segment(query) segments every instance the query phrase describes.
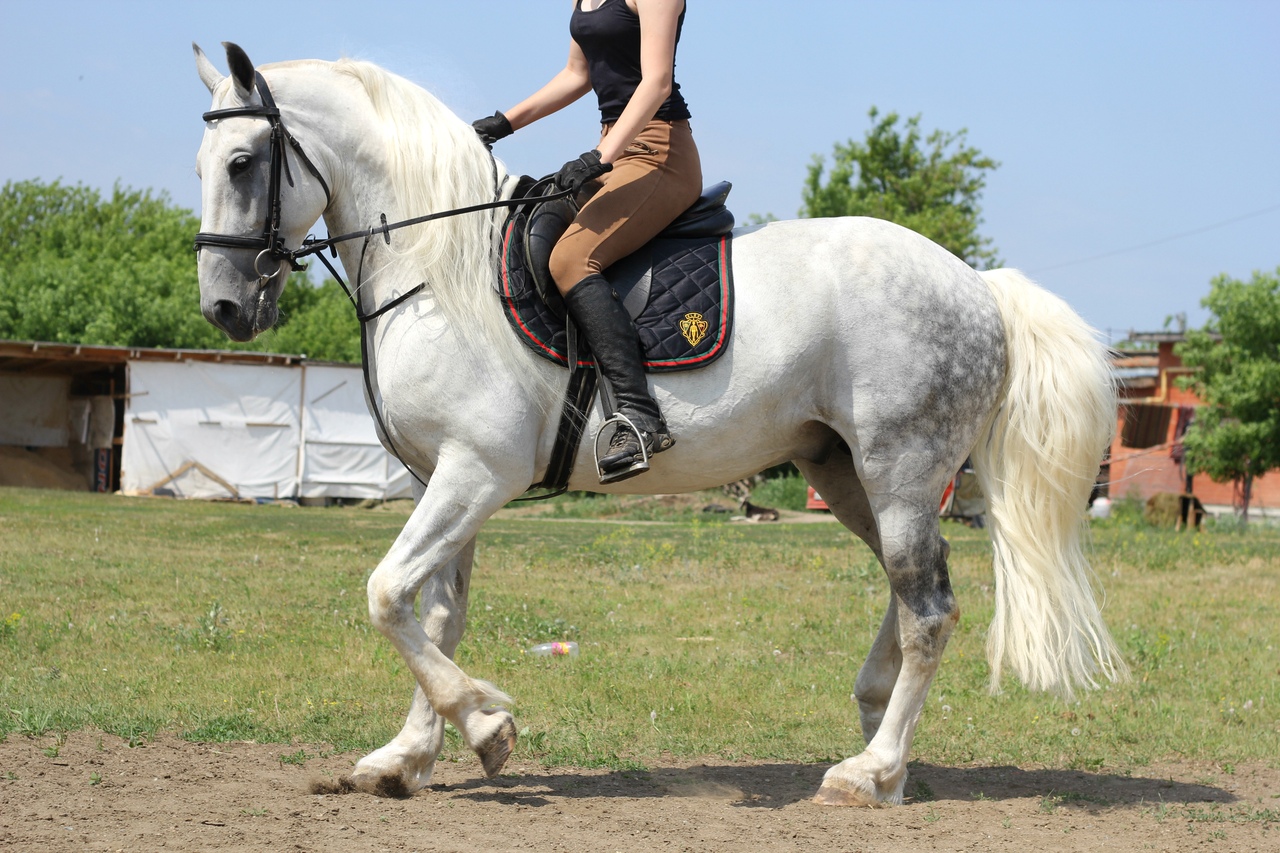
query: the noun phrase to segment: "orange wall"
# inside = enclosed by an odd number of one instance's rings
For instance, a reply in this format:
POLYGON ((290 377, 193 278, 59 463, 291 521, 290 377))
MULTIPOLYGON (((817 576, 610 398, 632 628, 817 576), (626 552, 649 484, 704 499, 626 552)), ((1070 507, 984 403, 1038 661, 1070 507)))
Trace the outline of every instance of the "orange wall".
MULTIPOLYGON (((1121 441, 1125 420, 1125 401, 1173 407, 1202 404, 1192 391, 1178 388, 1176 378, 1187 374, 1179 358, 1173 352, 1173 342, 1160 342, 1158 354, 1159 377, 1155 388, 1137 391, 1151 396, 1136 397, 1122 393, 1122 403, 1111 448, 1110 493, 1113 500, 1136 494, 1142 501, 1159 492, 1182 492, 1186 484, 1180 467, 1170 455, 1177 423, 1176 411, 1172 414, 1164 444, 1144 449, 1126 448, 1121 441)), ((1193 479, 1193 493, 1205 504, 1239 506, 1239 499, 1233 483, 1216 483, 1203 473, 1193 479)), ((1254 481, 1251 509, 1280 508, 1280 471, 1274 471, 1267 475, 1254 481)))

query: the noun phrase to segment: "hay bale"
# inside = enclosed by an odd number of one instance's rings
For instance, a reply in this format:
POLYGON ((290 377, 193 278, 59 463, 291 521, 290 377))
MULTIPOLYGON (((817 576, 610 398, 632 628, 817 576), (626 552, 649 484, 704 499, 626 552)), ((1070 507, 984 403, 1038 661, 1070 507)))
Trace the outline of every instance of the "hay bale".
POLYGON ((1144 510, 1144 519, 1151 525, 1161 527, 1174 527, 1178 520, 1180 509, 1180 493, 1162 492, 1153 495, 1147 500, 1144 510))
POLYGON ((55 459, 49 457, 60 454, 46 454, 20 447, 0 446, 0 486, 87 491, 90 484, 84 475, 75 471, 69 459, 55 459))

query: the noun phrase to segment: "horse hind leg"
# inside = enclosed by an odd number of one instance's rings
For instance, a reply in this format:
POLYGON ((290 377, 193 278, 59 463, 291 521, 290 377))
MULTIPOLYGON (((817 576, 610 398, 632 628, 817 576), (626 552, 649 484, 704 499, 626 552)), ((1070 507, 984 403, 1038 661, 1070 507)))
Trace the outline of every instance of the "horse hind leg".
MULTIPOLYGON (((881 535, 883 561, 894 599, 875 645, 884 647, 882 658, 895 643, 900 655, 900 667, 884 710, 863 752, 829 769, 814 801, 826 805, 877 805, 901 803, 906 780, 907 757, 925 700, 947 641, 960 615, 946 571, 946 547, 938 532, 937 509, 929 496, 908 505, 900 497, 877 516, 881 535)), ((865 677, 860 673, 859 684, 875 693, 887 684, 874 670, 865 677)), ((869 719, 864 709, 864 734, 869 719)))
MULTIPOLYGON (((795 463, 808 482, 819 492, 834 516, 847 528, 866 542, 883 566, 878 525, 850 453, 842 448, 835 451, 822 464, 798 459, 795 463)), ((888 605, 877 635, 855 681, 854 694, 859 710, 861 728, 866 742, 870 742, 878 731, 901 669, 902 655, 898 639, 897 597, 891 592, 888 605)), ((939 536, 944 561, 949 553, 949 544, 939 536)))

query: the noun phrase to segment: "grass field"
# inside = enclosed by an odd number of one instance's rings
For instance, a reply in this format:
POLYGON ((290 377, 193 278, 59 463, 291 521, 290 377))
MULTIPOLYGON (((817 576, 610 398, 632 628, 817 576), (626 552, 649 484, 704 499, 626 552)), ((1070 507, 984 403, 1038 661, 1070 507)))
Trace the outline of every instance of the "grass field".
MULTIPOLYGON (((478 550, 468 631, 458 655, 463 668, 513 694, 523 736, 517 753, 553 764, 634 768, 664 757, 835 761, 862 748, 851 685, 887 602, 885 577, 866 547, 835 523, 738 525, 687 504, 604 502, 579 497, 534 518, 498 518, 485 527, 478 550), (529 645, 550 639, 576 639, 580 658, 547 660, 522 654, 529 645), (582 517, 595 514, 624 521, 606 523, 582 517)), ((398 730, 411 695, 411 679, 395 652, 368 624, 363 584, 407 516, 407 506, 314 509, 158 500, 0 489, 0 736, 96 728, 139 742, 162 730, 201 741, 246 740, 364 749, 380 745, 398 730)), ((913 758, 945 765, 973 762, 1124 771, 1157 759, 1185 757, 1215 762, 1280 761, 1280 531, 1260 527, 1174 534, 1124 514, 1093 529, 1095 563, 1106 598, 1105 614, 1134 672, 1134 681, 1085 695, 1071 705, 1006 684, 1003 695, 988 695, 984 642, 993 604, 989 545, 985 533, 946 523, 954 585, 962 612, 918 731, 913 758)), ((445 753, 460 749, 451 731, 445 753)))

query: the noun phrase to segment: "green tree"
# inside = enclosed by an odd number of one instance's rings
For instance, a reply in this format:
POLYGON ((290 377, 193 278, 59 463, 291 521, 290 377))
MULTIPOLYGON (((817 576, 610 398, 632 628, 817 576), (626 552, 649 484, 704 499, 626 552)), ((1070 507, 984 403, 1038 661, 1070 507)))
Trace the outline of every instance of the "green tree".
POLYGON ((89 187, 29 182, 7 183, 0 192, 0 337, 65 342, 133 346, 211 347, 218 344, 219 335, 201 316, 191 239, 199 223, 189 211, 173 208, 165 197, 116 187, 108 200, 89 187))
POLYGON ((171 205, 166 195, 115 187, 108 199, 92 188, 34 181, 7 182, 0 191, 0 338, 141 347, 235 349, 280 352, 304 352, 313 357, 332 360, 358 360, 359 331, 352 310, 336 311, 332 290, 341 295, 335 282, 315 289, 304 276, 295 276, 281 301, 282 327, 247 344, 236 344, 204 320, 199 310, 199 291, 192 239, 200 223, 190 211, 171 205))
POLYGON ((874 106, 868 113, 872 124, 864 140, 836 143, 829 173, 824 158, 815 155, 804 186, 802 217, 869 216, 893 221, 929 237, 975 268, 988 269, 1001 264, 991 240, 980 235, 977 228, 982 224, 980 200, 988 171, 998 168, 999 163, 966 144, 967 129, 952 133, 936 130, 925 137, 921 136, 919 115, 907 119, 900 127, 898 113, 891 112, 882 117, 874 106))
POLYGON ((1187 471, 1208 473, 1216 482, 1236 482, 1242 498, 1242 515, 1246 524, 1255 478, 1280 467, 1280 268, 1273 274, 1255 272, 1247 283, 1223 275, 1214 279, 1202 305, 1212 313, 1203 329, 1192 331, 1176 349, 1185 364, 1198 370, 1182 382, 1205 402, 1184 437, 1187 471))

